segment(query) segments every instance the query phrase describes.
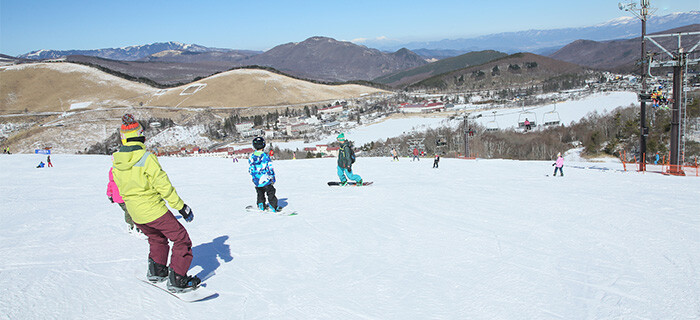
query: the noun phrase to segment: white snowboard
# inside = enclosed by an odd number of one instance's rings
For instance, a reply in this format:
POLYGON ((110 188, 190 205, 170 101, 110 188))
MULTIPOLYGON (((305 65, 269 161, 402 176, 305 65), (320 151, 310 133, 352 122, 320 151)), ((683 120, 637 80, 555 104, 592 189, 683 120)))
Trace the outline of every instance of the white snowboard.
POLYGON ((179 299, 186 302, 194 302, 203 300, 213 296, 218 294, 217 293, 205 287, 200 286, 193 290, 188 292, 180 293, 171 292, 167 287, 167 280, 159 282, 152 282, 147 279, 145 275, 143 270, 138 270, 135 274, 136 278, 144 283, 162 290, 179 299))
POLYGON ((246 211, 256 213, 269 213, 278 215, 289 216, 297 215, 298 213, 295 211, 286 207, 284 207, 281 211, 275 212, 274 212, 269 209, 262 211, 256 206, 251 205, 247 205, 245 209, 246 211))

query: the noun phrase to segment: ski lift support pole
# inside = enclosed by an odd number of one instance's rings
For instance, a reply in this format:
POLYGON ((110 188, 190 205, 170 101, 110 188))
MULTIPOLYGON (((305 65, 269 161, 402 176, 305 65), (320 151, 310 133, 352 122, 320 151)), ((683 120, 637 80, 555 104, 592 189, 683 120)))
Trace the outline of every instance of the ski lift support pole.
MULTIPOLYGON (((637 4, 631 1, 627 4, 619 3, 618 5, 620 10, 628 11, 641 20, 642 29, 641 32, 641 69, 640 73, 641 85, 641 94, 646 94, 647 89, 646 84, 646 72, 645 68, 646 44, 645 40, 646 36, 646 27, 647 17, 657 9, 650 10, 649 0, 640 0, 640 8, 637 8, 637 4)), ((647 148, 646 138, 648 134, 648 129, 646 126, 646 103, 643 99, 640 103, 640 155, 646 153, 646 146, 647 148)), ((645 171, 646 167, 646 163, 640 162, 639 171, 645 171)))
POLYGON ((469 134, 468 119, 469 113, 467 113, 464 117, 464 129, 465 157, 469 158, 468 157, 470 156, 469 143, 469 134))
POLYGON ((661 49, 673 59, 662 61, 652 61, 650 67, 673 67, 673 103, 671 127, 670 168, 671 174, 682 174, 681 167, 683 163, 682 158, 683 149, 682 145, 683 133, 686 126, 681 127, 681 109, 685 109, 685 104, 681 103, 684 92, 684 67, 700 63, 700 58, 689 59, 688 55, 697 52, 700 45, 700 41, 688 50, 684 50, 682 46, 682 36, 689 36, 700 35, 700 32, 684 32, 686 33, 667 34, 648 36, 644 37, 650 41, 661 49), (675 51, 668 50, 653 39, 663 37, 678 37, 678 49, 675 51))

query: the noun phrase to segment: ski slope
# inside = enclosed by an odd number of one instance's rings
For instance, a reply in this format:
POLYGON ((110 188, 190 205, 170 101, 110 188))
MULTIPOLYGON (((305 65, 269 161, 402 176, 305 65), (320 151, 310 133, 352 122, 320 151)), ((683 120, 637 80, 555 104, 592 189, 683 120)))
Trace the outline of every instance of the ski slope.
POLYGON ((121 209, 105 196, 110 156, 51 155, 55 168, 35 169, 39 155, 0 155, 0 195, 2 230, 0 237, 0 319, 602 319, 699 319, 700 311, 700 178, 621 172, 620 163, 565 163, 565 177, 551 177, 551 162, 531 161, 442 159, 439 169, 432 169, 432 160, 391 162, 389 158, 359 158, 352 170, 375 184, 369 187, 328 187, 325 182, 337 179, 335 158, 275 161, 277 197, 301 213, 295 217, 248 213, 243 208, 256 200, 246 164, 219 158, 159 158, 182 199, 194 210, 194 222, 184 223, 193 242, 194 259, 189 274, 197 274, 219 295, 208 301, 187 304, 134 278, 134 269, 146 272, 147 242, 127 233, 121 209))

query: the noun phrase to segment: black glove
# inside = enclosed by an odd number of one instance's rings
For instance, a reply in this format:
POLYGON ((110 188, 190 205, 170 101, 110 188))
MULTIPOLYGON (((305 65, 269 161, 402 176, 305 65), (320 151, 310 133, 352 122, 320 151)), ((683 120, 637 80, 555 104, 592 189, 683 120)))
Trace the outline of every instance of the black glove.
POLYGON ((552 166, 553 166, 557 163, 553 163, 552 166))
POLYGON ((113 197, 109 196, 111 197, 108 197, 111 203, 114 203, 113 197))
POLYGON ((193 220, 194 216, 194 215, 190 207, 185 204, 184 204, 183 208, 179 210, 179 212, 182 216, 186 222, 190 222, 193 220))

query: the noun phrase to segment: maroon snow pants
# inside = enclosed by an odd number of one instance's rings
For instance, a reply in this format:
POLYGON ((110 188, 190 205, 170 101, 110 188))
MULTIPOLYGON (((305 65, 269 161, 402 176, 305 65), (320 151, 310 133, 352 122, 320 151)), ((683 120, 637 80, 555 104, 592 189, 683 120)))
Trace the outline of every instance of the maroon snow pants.
POLYGON ((177 220, 172 213, 169 211, 161 217, 147 224, 136 224, 141 231, 147 236, 150 247, 149 257, 155 262, 163 265, 167 265, 168 255, 170 248, 168 240, 173 242, 172 252, 170 262, 170 266, 178 275, 186 275, 193 258, 191 247, 192 243, 186 230, 177 220))

